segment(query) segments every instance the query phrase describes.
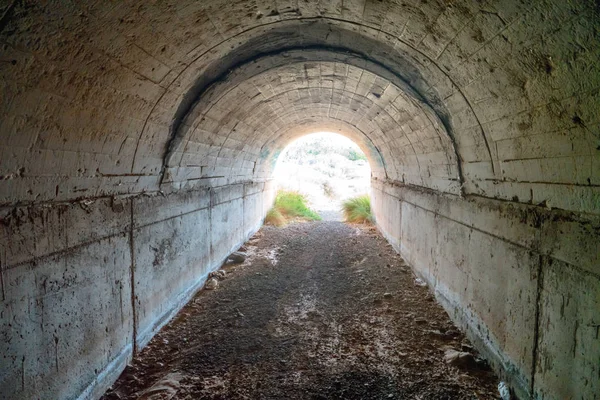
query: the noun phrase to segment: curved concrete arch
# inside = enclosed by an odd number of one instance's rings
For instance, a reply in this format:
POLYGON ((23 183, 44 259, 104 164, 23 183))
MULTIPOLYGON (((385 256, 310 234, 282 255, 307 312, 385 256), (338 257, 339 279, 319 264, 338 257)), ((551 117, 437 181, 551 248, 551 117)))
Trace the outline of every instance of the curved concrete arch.
MULTIPOLYGON (((375 74, 389 81, 403 90, 406 94, 433 112, 444 124, 448 124, 448 113, 436 98, 430 94, 425 97, 411 86, 410 80, 422 81, 414 69, 408 72, 409 77, 403 76, 374 60, 366 59, 363 53, 354 53, 351 48, 343 47, 326 47, 322 44, 316 45, 305 45, 301 47, 293 47, 289 45, 279 50, 273 50, 253 56, 249 60, 228 68, 227 64, 220 66, 227 71, 221 77, 201 88, 192 88, 186 97, 198 97, 192 102, 197 103, 200 99, 210 101, 211 93, 215 91, 213 85, 220 83, 231 85, 245 80, 257 74, 263 74, 267 71, 288 64, 302 62, 339 62, 358 67, 375 74), (430 103, 436 104, 435 110, 430 103)), ((193 112, 190 108, 187 112, 181 111, 183 119, 193 117, 193 112)), ((288 28, 294 31, 300 28, 293 26, 288 28)), ((184 103, 179 107, 185 107, 184 103)), ((182 122, 184 129, 186 124, 182 122)))
MULTIPOLYGON (((396 69, 386 66, 382 60, 368 58, 364 51, 378 47, 375 41, 348 29, 344 30, 334 26, 328 26, 320 20, 304 20, 277 24, 267 33, 268 41, 259 36, 248 40, 241 48, 236 48, 236 60, 220 59, 215 67, 207 67, 204 75, 195 82, 183 98, 170 131, 170 138, 164 158, 163 174, 168 164, 168 160, 177 150, 178 145, 184 136, 188 125, 184 120, 196 118, 194 108, 203 108, 197 103, 211 100, 212 94, 220 84, 234 85, 237 80, 243 82, 254 74, 262 73, 266 70, 297 61, 335 61, 357 66, 376 74, 398 86, 417 103, 426 110, 427 118, 436 120, 448 133, 451 138, 453 134, 448 111, 444 109, 443 102, 439 99, 420 75, 418 68, 414 67, 415 61, 401 55, 402 61, 396 59, 391 63, 396 69), (309 31, 309 38, 303 36, 305 30, 297 25, 308 23, 313 29, 309 31), (339 36, 333 45, 325 45, 329 36, 339 36), (284 37, 284 43, 278 44, 278 36, 284 37), (240 60, 239 54, 246 54, 247 60, 240 60), (216 72, 220 69, 225 72, 216 72), (400 71, 397 66, 402 66, 400 71)), ((390 47, 389 49, 379 49, 381 54, 399 53, 390 47)), ((461 176, 461 164, 457 163, 458 172, 461 176)), ((455 148, 457 160, 459 154, 455 148)), ((335 21, 338 25, 342 21, 335 21)))
POLYGON ((419 276, 426 280, 438 300, 521 398, 588 398, 599 392, 597 318, 600 301, 600 156, 600 63, 600 17, 594 0, 394 1, 390 0, 316 1, 181 0, 166 2, 6 2, 0 6, 0 333, 0 352, 4 358, 0 392, 14 398, 97 398, 133 355, 174 314, 225 256, 260 226, 275 193, 268 166, 287 141, 310 130, 339 129, 362 144, 375 162, 372 196, 378 227, 419 276))
MULTIPOLYGON (((267 133, 274 129, 267 125, 257 125, 252 116, 264 114, 262 120, 279 125, 286 119, 288 124, 295 124, 289 118, 290 112, 298 112, 298 106, 305 102, 321 115, 325 109, 347 109, 346 115, 353 120, 357 116, 367 116, 373 119, 373 128, 363 127, 362 131, 368 134, 376 129, 378 139, 371 139, 377 148, 377 141, 385 139, 391 143, 403 137, 407 145, 412 147, 412 154, 419 154, 425 150, 415 151, 414 143, 420 135, 430 138, 430 129, 438 133, 440 143, 445 143, 447 155, 440 157, 440 162, 445 164, 458 175, 451 175, 447 178, 459 182, 454 188, 461 188, 460 169, 454 145, 439 119, 430 110, 423 110, 422 104, 389 81, 364 69, 342 62, 336 57, 330 61, 316 61, 310 52, 306 56, 286 54, 276 62, 267 59, 247 67, 251 73, 241 71, 241 78, 232 72, 228 81, 213 87, 197 105, 195 111, 188 116, 186 125, 189 136, 196 143, 203 139, 193 132, 204 131, 204 125, 229 125, 225 133, 235 131, 236 141, 232 145, 251 136, 250 132, 259 132, 265 143, 272 141, 267 133), (282 77, 297 76, 306 75, 302 80, 295 79, 284 82, 282 77), (412 142, 406 138, 407 130, 412 131, 412 142), (356 86, 363 85, 368 85, 359 90, 356 86), (265 68, 263 63, 267 63, 271 68, 265 68), (365 110, 357 113, 359 106, 365 110), (386 129, 386 134, 382 133, 381 129, 386 129), (418 135, 419 129, 424 131, 418 135)), ((172 152, 178 156, 167 167, 184 167, 179 160, 187 154, 183 143, 172 152)), ((386 157, 402 159, 402 153, 395 154, 392 150, 386 157)), ((422 184, 426 179, 422 178, 409 180, 415 184, 422 184)), ((382 174, 393 179, 403 179, 395 174, 382 174)), ((367 118, 361 117, 361 120, 348 121, 354 125, 367 118)), ((191 163, 196 167, 201 161, 197 160, 191 163)), ((305 107, 299 114, 309 113, 305 107)), ((418 170, 418 158, 415 162, 418 170)), ((166 181, 173 181, 172 176, 166 181)))

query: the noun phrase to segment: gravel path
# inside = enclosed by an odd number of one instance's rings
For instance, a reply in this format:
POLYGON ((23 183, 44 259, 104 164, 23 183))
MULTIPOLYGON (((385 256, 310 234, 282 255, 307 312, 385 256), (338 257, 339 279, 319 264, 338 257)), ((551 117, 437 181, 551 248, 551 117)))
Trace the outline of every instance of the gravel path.
POLYGON ((341 212, 342 211, 327 209, 329 210, 317 210, 319 209, 315 210, 321 217, 323 221, 335 221, 339 222, 343 221, 343 216, 341 212))
POLYGON ((454 326, 426 288, 415 283, 415 277, 401 259, 374 228, 352 226, 338 222, 294 223, 283 228, 264 227, 242 248, 250 254, 243 264, 223 266, 226 275, 215 290, 202 290, 180 313, 176 319, 163 329, 135 359, 105 396, 104 400, 125 399, 495 399, 497 378, 481 364, 461 368, 445 363, 444 353, 447 348, 472 351, 466 339, 454 326))

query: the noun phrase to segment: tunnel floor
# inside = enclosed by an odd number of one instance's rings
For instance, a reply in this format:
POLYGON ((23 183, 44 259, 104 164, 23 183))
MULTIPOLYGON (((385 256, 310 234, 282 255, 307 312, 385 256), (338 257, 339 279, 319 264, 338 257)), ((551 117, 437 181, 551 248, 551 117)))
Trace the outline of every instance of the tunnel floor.
POLYGON ((216 289, 202 291, 149 343, 102 399, 472 399, 496 399, 498 378, 481 362, 461 366, 449 365, 443 357, 448 347, 476 354, 442 309, 385 240, 374 228, 352 226, 339 222, 325 221, 293 224, 283 228, 264 227, 243 246, 249 255, 244 264, 230 264, 223 267, 226 272, 216 289))

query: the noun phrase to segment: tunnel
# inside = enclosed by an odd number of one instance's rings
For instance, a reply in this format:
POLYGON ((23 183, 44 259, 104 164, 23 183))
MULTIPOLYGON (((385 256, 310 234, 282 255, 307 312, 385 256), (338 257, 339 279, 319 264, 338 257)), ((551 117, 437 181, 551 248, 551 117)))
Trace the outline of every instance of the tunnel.
POLYGON ((126 365, 205 283, 207 276, 260 227, 276 191, 271 175, 279 154, 293 139, 317 131, 336 132, 354 140, 366 154, 372 169, 371 196, 377 227, 418 276, 427 282, 438 301, 520 399, 597 399, 600 391, 600 9, 594 0, 519 0, 303 0, 107 2, 7 0, 0 5, 0 278, 2 298, 0 309, 0 398, 97 399, 114 382, 126 365))

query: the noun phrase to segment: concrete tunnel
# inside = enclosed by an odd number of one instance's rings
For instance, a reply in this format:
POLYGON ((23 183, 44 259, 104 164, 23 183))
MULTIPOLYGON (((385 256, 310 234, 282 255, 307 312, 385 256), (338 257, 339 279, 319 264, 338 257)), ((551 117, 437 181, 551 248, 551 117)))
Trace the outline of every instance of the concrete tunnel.
POLYGON ((593 0, 506 0, 475 2, 464 0, 335 0, 91 2, 4 0, 0 12, 0 267, 0 397, 10 399, 96 399, 111 385, 134 354, 187 302, 225 258, 259 228, 275 194, 271 174, 279 152, 294 138, 322 129, 340 133, 354 140, 368 156, 372 169, 372 201, 378 228, 431 288, 439 301, 521 399, 597 399, 600 393, 600 9, 593 0))

